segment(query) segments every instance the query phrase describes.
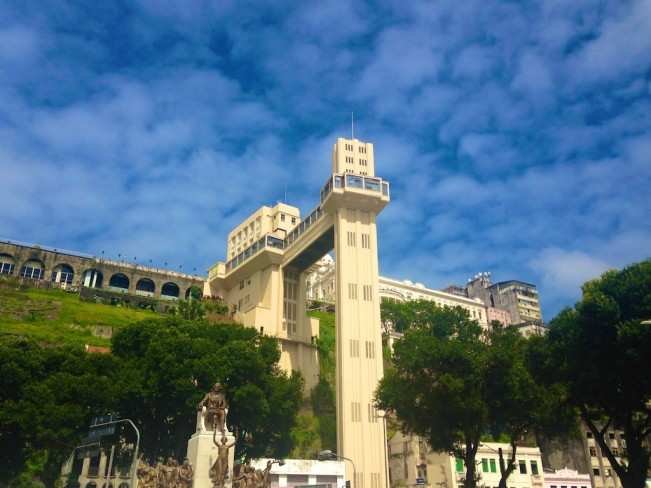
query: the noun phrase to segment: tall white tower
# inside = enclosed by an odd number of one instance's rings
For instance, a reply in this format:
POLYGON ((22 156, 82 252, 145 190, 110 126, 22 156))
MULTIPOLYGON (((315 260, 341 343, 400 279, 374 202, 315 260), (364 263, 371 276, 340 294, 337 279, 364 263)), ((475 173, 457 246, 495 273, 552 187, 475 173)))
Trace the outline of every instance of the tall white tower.
MULTIPOLYGON (((386 441, 383 419, 378 417, 373 404, 374 392, 383 374, 382 344, 381 340, 378 253, 376 226, 376 216, 385 203, 368 193, 369 183, 373 185, 374 167, 373 145, 354 139, 350 140, 339 138, 333 149, 333 174, 344 174, 346 193, 333 208, 335 212, 336 294, 337 395, 337 441, 339 454, 353 460, 355 468, 353 488, 385 488, 386 484, 386 441), (362 181, 364 186, 356 192, 355 183, 362 181)), ((382 181, 377 180, 379 191, 382 181)))

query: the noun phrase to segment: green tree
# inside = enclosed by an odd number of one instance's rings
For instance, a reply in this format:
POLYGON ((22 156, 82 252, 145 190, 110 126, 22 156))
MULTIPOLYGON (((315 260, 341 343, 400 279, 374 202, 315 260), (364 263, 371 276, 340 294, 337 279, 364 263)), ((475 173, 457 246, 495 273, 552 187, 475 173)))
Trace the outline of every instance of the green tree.
POLYGON ((395 412, 404 429, 425 437, 434 451, 451 452, 463 460, 466 467, 465 487, 474 488, 480 476, 476 471, 475 456, 482 439, 489 437, 507 439, 511 446, 510 456, 506 460, 501 448, 498 452, 501 478, 499 488, 505 488, 508 478, 515 468, 516 450, 528 433, 541 432, 551 436, 563 432, 571 426, 571 409, 562 408, 564 397, 554 389, 547 390, 535 381, 530 369, 529 341, 523 338, 516 329, 497 327, 485 331, 461 308, 439 308, 433 302, 422 301, 402 304, 407 311, 393 310, 394 316, 411 317, 412 322, 404 325, 405 337, 395 343, 391 366, 380 384, 377 396, 379 406, 395 412))
POLYGON ((204 318, 206 313, 206 309, 201 301, 196 299, 191 299, 187 300, 180 300, 176 309, 175 310, 175 315, 177 315, 181 318, 187 320, 200 320, 204 318))
POLYGON ((565 404, 564 390, 555 387, 547 388, 536 380, 530 368, 530 351, 532 341, 524 338, 515 328, 494 327, 485 335, 488 346, 487 360, 485 364, 486 390, 486 398, 489 408, 489 428, 492 436, 506 438, 511 446, 510 454, 506 460, 502 448, 498 448, 500 475, 499 488, 506 488, 508 479, 516 467, 515 461, 518 446, 531 434, 536 433, 552 437, 565 434, 574 427, 574 411, 565 404))
POLYGON ((536 364, 539 378, 549 385, 566 390, 569 404, 576 408, 625 488, 642 488, 645 484, 651 452, 649 448, 649 437, 651 430, 651 326, 648 322, 651 317, 651 260, 647 260, 618 271, 608 271, 599 278, 584 284, 582 300, 571 309, 565 309, 552 321, 547 342, 537 352, 536 364), (606 436, 612 429, 623 430, 628 454, 619 458, 614 455, 606 436))
POLYGON ((59 348, 51 347, 45 348, 28 340, 4 337, 0 342, 0 459, 0 480, 8 481, 18 476, 14 483, 25 486, 30 479, 51 486, 58 475, 62 463, 85 432, 93 415, 111 408, 114 383, 109 373, 116 367, 114 359, 106 355, 88 355, 81 348, 65 347, 59 348))
POLYGON ((486 362, 487 346, 482 340, 481 328, 469 318, 468 313, 460 308, 438 308, 431 301, 429 307, 418 322, 406 327, 405 336, 394 344, 393 363, 378 387, 377 398, 378 407, 395 412, 405 430, 415 433, 427 439, 432 450, 450 452, 464 460, 466 468, 464 487, 475 488, 477 479, 475 460, 481 437, 489 429, 489 409, 484 397, 485 383, 482 365, 486 362))
POLYGON ((294 424, 301 401, 302 380, 299 375, 288 376, 279 370, 277 364, 280 354, 276 339, 259 335, 255 329, 233 324, 214 325, 200 321, 188 321, 176 318, 145 321, 122 329, 113 339, 113 353, 120 366, 116 379, 119 396, 117 408, 122 415, 133 419, 141 426, 143 451, 149 459, 169 455, 183 457, 187 440, 194 431, 196 416, 196 406, 205 392, 217 381, 225 385, 230 406, 228 426, 238 432, 237 455, 256 456, 285 456, 291 449, 290 431, 294 424))

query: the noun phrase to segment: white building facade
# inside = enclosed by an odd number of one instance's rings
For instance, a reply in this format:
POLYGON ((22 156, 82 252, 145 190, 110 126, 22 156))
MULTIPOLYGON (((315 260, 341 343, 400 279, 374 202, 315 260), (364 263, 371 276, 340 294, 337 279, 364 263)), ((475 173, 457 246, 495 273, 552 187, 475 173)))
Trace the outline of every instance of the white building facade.
MULTIPOLYGON (((446 292, 425 287, 422 283, 415 283, 409 280, 398 280, 379 276, 379 295, 382 300, 406 301, 422 299, 432 301, 442 307, 453 307, 458 306, 467 310, 471 318, 475 320, 483 327, 487 327, 489 322, 486 307, 479 298, 469 298, 446 292)), ((330 255, 326 255, 313 266, 308 275, 306 285, 307 299, 330 303, 334 303, 335 277, 335 261, 330 255)))
MULTIPOLYGON (((427 488, 462 488, 466 470, 463 460, 446 453, 431 451, 427 443, 417 436, 396 433, 390 441, 390 478, 392 487, 408 487, 423 486, 427 488)), ((507 481, 508 488, 543 488, 543 472, 541 454, 538 447, 518 447, 516 453, 516 468, 507 481)), ((476 486, 488 488, 497 488, 500 480, 498 449, 502 448, 506 460, 510 455, 511 449, 508 443, 481 443, 476 456, 478 481, 476 486)))
POLYGON ((577 471, 566 468, 553 471, 544 471, 544 488, 591 488, 592 486, 591 479, 589 474, 582 474, 577 471))
MULTIPOLYGON (((322 488, 345 488, 345 463, 342 461, 322 461, 298 459, 284 459, 284 465, 274 464, 271 470, 271 488, 298 488, 308 486, 322 488)), ((257 469, 264 470, 267 464, 270 459, 260 459, 252 461, 251 465, 257 469)))

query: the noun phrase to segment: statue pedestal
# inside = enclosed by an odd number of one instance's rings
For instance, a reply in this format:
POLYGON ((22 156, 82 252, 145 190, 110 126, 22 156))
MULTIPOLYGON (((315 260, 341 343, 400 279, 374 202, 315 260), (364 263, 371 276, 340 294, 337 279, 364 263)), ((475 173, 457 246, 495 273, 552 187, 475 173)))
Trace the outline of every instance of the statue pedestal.
MULTIPOLYGON (((193 468, 193 483, 192 488, 211 488, 213 483, 210 477, 210 470, 217 459, 218 449, 213 440, 213 431, 205 431, 203 432, 197 432, 188 440, 187 457, 193 468)), ((228 457, 229 459, 229 468, 228 477, 225 481, 224 488, 232 488, 233 467, 234 463, 235 445, 229 449, 228 457)), ((228 444, 232 443, 235 439, 233 435, 227 432, 225 435, 228 444)), ((218 431, 217 438, 220 443, 222 435, 218 431)))

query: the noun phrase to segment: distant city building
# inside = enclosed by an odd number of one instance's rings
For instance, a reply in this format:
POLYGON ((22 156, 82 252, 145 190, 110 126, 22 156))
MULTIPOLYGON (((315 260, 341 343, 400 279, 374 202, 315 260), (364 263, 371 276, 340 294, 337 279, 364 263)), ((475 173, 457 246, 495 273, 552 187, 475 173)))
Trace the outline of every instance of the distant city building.
POLYGON ((306 285, 307 300, 314 300, 334 304, 335 302, 335 263, 333 258, 328 253, 311 267, 307 276, 306 285))
MULTIPOLYGON (((583 430, 582 439, 586 456, 589 460, 591 482, 594 488, 606 488, 611 487, 620 488, 622 484, 607 458, 602 452, 592 433, 586 425, 582 423, 581 427, 583 430)), ((620 461, 627 456, 627 447, 623 432, 614 430, 609 430, 605 436, 605 440, 614 456, 620 461)))
MULTIPOLYGON (((411 487, 419 485, 429 488, 462 488, 466 470, 462 459, 456 458, 448 453, 431 451, 426 441, 418 436, 397 432, 389 442, 390 478, 392 487, 406 486, 411 487)), ((519 446, 516 453, 516 468, 507 481, 508 486, 514 488, 543 488, 543 472, 540 448, 519 446)), ((498 448, 502 447, 505 457, 510 456, 511 446, 506 443, 482 443, 478 449, 476 457, 480 477, 478 487, 497 488, 500 479, 498 453, 498 448)))
POLYGON ((592 486, 590 474, 582 474, 575 470, 566 468, 558 470, 544 470, 544 488, 589 488, 592 486))
POLYGON ((468 311, 470 318, 475 319, 483 327, 487 327, 488 323, 485 307, 481 300, 465 297, 428 288, 421 283, 417 283, 407 280, 402 281, 380 276, 379 281, 379 290, 382 300, 408 301, 413 300, 425 300, 432 301, 442 307, 453 307, 458 306, 468 311))
POLYGON ((489 324, 495 321, 500 322, 504 326, 508 326, 512 324, 511 314, 506 310, 501 309, 494 307, 487 306, 486 309, 487 319, 489 324))
MULTIPOLYGON (((422 299, 435 302, 438 306, 459 306, 467 310, 471 318, 475 319, 483 327, 488 326, 486 308, 480 300, 427 288, 423 283, 415 283, 409 280, 398 280, 379 276, 379 295, 383 301, 390 300, 399 302, 422 299)), ((308 300, 316 300, 334 303, 335 277, 335 260, 327 254, 314 265, 307 276, 306 291, 308 300)))
POLYGON ((513 327, 517 328, 522 336, 526 337, 537 336, 542 336, 548 333, 548 328, 539 322, 535 321, 530 321, 513 325, 513 327))
POLYGON ((542 315, 537 288, 532 284, 517 280, 510 280, 492 284, 491 279, 491 274, 487 272, 481 272, 470 279, 464 288, 453 285, 447 288, 447 290, 453 289, 460 294, 463 289, 469 298, 479 298, 486 306, 508 311, 510 315, 511 324, 519 324, 527 322, 537 322, 542 324, 542 315))

